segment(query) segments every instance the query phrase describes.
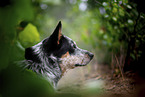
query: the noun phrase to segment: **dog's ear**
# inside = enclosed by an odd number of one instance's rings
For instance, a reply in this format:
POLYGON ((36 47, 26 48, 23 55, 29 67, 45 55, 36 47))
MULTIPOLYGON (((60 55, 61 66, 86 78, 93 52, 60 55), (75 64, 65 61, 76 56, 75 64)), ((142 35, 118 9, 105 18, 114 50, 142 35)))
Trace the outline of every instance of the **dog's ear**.
POLYGON ((54 31, 50 37, 53 43, 58 45, 60 42, 60 41, 62 34, 62 25, 60 20, 57 26, 54 31))
POLYGON ((38 55, 37 55, 31 47, 27 48, 25 50, 25 59, 30 60, 34 62, 40 63, 41 62, 38 55))

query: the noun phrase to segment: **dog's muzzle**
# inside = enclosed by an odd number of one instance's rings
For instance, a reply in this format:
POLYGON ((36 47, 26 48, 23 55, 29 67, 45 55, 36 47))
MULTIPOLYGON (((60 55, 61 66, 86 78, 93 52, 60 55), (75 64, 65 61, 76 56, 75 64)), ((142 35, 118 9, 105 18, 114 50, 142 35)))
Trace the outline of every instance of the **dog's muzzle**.
POLYGON ((93 53, 87 52, 84 54, 87 56, 87 60, 88 59, 90 60, 86 61, 86 57, 85 59, 84 57, 81 63, 79 64, 75 64, 76 68, 78 66, 85 66, 93 59, 94 55, 93 53))

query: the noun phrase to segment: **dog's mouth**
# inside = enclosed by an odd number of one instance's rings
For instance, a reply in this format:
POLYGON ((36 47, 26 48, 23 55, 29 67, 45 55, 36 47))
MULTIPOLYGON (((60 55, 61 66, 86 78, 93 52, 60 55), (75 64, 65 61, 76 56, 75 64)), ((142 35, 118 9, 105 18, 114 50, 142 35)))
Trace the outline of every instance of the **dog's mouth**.
POLYGON ((76 68, 78 66, 86 66, 88 64, 75 64, 76 68))
POLYGON ((75 64, 76 68, 78 66, 86 66, 89 62, 87 64, 83 64, 84 60, 84 58, 81 63, 82 64, 75 64))
POLYGON ((88 55, 90 56, 90 58, 86 58, 86 57, 82 59, 81 63, 78 63, 74 65, 75 67, 82 66, 86 66, 92 59, 94 55, 92 54, 88 55))

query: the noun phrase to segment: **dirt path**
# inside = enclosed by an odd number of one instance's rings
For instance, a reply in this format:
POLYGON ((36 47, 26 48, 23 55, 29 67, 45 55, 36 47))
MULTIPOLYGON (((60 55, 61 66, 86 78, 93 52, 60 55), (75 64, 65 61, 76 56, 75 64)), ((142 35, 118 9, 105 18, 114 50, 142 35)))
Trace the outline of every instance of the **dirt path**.
MULTIPOLYGON (((58 91, 65 92, 69 92, 78 94, 82 94, 85 97, 96 97, 97 95, 102 97, 106 96, 113 97, 111 96, 120 97, 134 97, 135 93, 135 85, 134 87, 135 81, 130 77, 121 77, 121 75, 114 75, 110 69, 109 69, 107 65, 101 65, 93 64, 85 67, 82 67, 71 70, 65 74, 65 76, 59 81, 58 86, 58 91)), ((130 75, 128 76, 133 76, 131 75, 130 75)))

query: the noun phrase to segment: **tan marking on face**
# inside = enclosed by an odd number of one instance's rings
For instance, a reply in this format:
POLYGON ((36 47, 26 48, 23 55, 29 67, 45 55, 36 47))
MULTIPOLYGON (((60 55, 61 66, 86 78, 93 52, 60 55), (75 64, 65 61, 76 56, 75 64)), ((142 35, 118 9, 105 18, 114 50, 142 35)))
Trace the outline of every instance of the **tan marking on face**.
POLYGON ((67 52, 63 55, 62 55, 61 59, 62 58, 69 56, 69 52, 67 52))

